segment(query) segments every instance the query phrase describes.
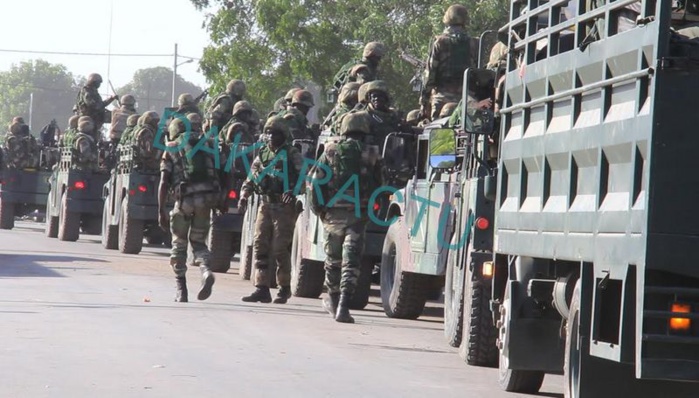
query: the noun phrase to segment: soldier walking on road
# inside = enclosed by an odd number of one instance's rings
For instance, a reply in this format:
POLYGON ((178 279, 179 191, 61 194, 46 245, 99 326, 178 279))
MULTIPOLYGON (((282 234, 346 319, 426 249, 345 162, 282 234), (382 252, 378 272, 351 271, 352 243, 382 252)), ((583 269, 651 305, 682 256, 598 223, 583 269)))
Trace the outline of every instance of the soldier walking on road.
POLYGON ((208 266, 210 253, 206 243, 210 225, 211 210, 219 204, 221 184, 213 152, 214 148, 208 139, 205 148, 197 147, 202 135, 202 120, 193 112, 187 116, 191 126, 191 131, 185 132, 184 121, 175 118, 168 128, 170 141, 167 145, 167 149, 163 154, 160 166, 161 176, 158 196, 159 216, 159 225, 165 230, 170 230, 173 236, 170 263, 176 275, 177 288, 175 302, 188 302, 188 294, 185 275, 187 270, 187 254, 188 242, 193 248, 193 265, 200 267, 202 280, 198 300, 205 300, 210 296, 215 279, 208 266), (173 190, 176 200, 173 211, 168 215, 166 208, 169 190, 173 190))
POLYGON ((253 162, 248 177, 243 185, 239 207, 241 211, 245 210, 249 196, 254 192, 259 195, 260 201, 255 227, 253 247, 256 273, 255 280, 256 289, 251 295, 241 298, 245 302, 271 302, 270 286, 271 282, 270 259, 274 259, 277 266, 277 282, 280 288, 274 303, 284 304, 291 297, 290 280, 291 263, 289 249, 297 216, 294 201, 294 190, 298 180, 303 161, 301 153, 288 142, 289 128, 285 120, 278 116, 273 116, 266 121, 263 132, 271 137, 269 143, 262 147, 259 154, 253 162))
POLYGON ((103 81, 102 76, 96 73, 92 73, 88 77, 87 83, 78 94, 78 98, 75 110, 77 111, 79 116, 89 116, 92 120, 94 124, 94 134, 99 135, 102 127, 105 121, 105 108, 114 101, 118 99, 117 95, 112 96, 103 101, 101 96, 98 91, 103 81))
POLYGON ((465 30, 468 16, 466 7, 457 4, 449 7, 444 15, 443 22, 447 27, 443 33, 435 37, 430 47, 426 73, 426 80, 420 100, 421 118, 435 120, 440 114, 441 108, 447 103, 460 101, 462 94, 463 76, 464 72, 471 64, 470 38, 465 30))
POLYGON ((356 288, 361 269, 360 265, 363 252, 366 227, 368 220, 367 208, 370 197, 374 190, 383 185, 383 172, 378 145, 366 145, 363 140, 370 131, 369 116, 365 111, 346 114, 342 121, 340 131, 343 139, 336 143, 329 143, 317 163, 327 166, 314 168, 313 178, 323 181, 326 177, 326 168, 332 171, 331 179, 325 186, 321 186, 325 206, 318 209, 325 231, 325 269, 326 273, 325 282, 329 297, 323 300, 323 307, 340 323, 355 323, 349 312, 349 305, 356 288), (355 178, 354 185, 350 180, 355 178), (359 197, 354 193, 359 191, 359 197), (339 197, 343 198, 333 203, 339 197))

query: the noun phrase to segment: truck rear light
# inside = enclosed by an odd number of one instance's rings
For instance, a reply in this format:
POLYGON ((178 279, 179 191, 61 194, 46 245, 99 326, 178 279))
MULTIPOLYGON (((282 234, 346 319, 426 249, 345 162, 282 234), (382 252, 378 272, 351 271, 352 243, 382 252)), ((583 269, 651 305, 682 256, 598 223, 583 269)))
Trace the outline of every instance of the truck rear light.
MULTIPOLYGON (((691 319, 682 317, 672 316, 669 321, 670 330, 674 332, 688 332, 691 328, 691 319)), ((683 303, 673 303, 671 307, 671 311, 675 314, 682 313, 687 314, 691 313, 691 305, 683 303)))
POLYGON ((143 193, 147 192, 147 186, 143 185, 139 185, 138 187, 138 191, 143 192, 143 193))
POLYGON ((76 181, 74 184, 74 188, 80 190, 85 189, 85 183, 82 181, 76 181))
POLYGON ((380 207, 381 206, 377 203, 374 203, 373 207, 373 211, 375 212, 379 211, 380 207))
POLYGON ((475 224, 476 228, 480 229, 481 230, 485 230, 489 228, 490 224, 488 219, 481 217, 480 217, 476 219, 475 224))
POLYGON ((487 261, 483 263, 482 270, 482 275, 485 277, 491 278, 493 276, 494 268, 494 263, 491 261, 487 261))
POLYGON ((230 190, 228 194, 228 198, 232 200, 234 200, 238 198, 238 195, 236 191, 234 190, 230 190))

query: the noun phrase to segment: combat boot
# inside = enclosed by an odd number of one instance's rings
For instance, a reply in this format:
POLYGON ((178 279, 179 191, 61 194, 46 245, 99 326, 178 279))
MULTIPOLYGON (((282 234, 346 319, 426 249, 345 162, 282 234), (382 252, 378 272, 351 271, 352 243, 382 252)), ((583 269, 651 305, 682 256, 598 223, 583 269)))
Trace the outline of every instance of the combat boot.
POLYGON ((186 279, 183 275, 182 277, 176 277, 176 281, 177 287, 176 293, 175 302, 188 302, 188 293, 186 283, 186 279))
POLYGON ((346 294, 342 294, 339 300, 337 311, 335 317, 335 321, 343 323, 354 323, 354 318, 351 316, 349 311, 350 295, 346 294))
POLYGON ((206 268, 202 267, 202 282, 200 290, 198 294, 198 300, 205 300, 210 297, 215 279, 213 272, 206 268))
POLYGON ((242 297, 242 301, 247 302, 251 302, 272 303, 272 298, 270 292, 269 287, 263 286, 258 286, 252 294, 248 296, 242 297))
POLYGON ((333 293, 328 295, 328 297, 323 298, 322 303, 324 310, 330 314, 334 319, 336 314, 339 303, 340 297, 340 293, 333 293))
POLYGON ((290 286, 282 286, 279 291, 278 290, 277 296, 274 300, 275 305, 276 304, 285 304, 291 296, 291 293, 290 286))

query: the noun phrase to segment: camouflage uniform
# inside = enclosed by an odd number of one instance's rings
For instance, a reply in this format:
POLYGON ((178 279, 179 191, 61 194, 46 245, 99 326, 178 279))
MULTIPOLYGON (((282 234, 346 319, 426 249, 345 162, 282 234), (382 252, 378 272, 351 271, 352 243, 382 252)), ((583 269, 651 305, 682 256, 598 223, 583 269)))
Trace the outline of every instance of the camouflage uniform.
POLYGON ((359 83, 347 83, 342 88, 338 98, 338 102, 322 126, 329 128, 336 134, 338 132, 333 129, 336 123, 344 114, 350 112, 355 107, 358 102, 358 91, 361 86, 359 83))
POLYGON ((381 109, 377 108, 370 100, 372 95, 378 93, 386 95, 387 105, 390 103, 390 96, 386 84, 382 81, 375 81, 368 84, 366 89, 365 100, 367 102, 366 111, 369 114, 370 132, 364 141, 378 146, 382 150, 387 135, 393 132, 400 132, 413 133, 412 129, 408 126, 404 124, 402 118, 394 109, 387 106, 381 109))
POLYGON ((147 111, 142 117, 143 123, 133 132, 132 144, 137 167, 143 170, 150 171, 157 171, 162 157, 162 150, 158 149, 155 144, 159 120, 159 115, 153 111, 147 111))
POLYGON ((425 84, 420 100, 420 104, 423 111, 423 117, 429 117, 433 121, 439 116, 442 106, 449 102, 457 102, 461 99, 464 71, 469 67, 471 54, 470 45, 471 41, 464 28, 467 18, 467 11, 465 7, 458 5, 451 5, 445 14, 443 21, 447 27, 441 35, 436 36, 430 47, 429 56, 427 64, 425 84), (426 116, 426 109, 429 103, 432 112, 426 116))
POLYGON ((191 113, 195 113, 203 118, 203 115, 197 104, 191 94, 185 94, 181 94, 178 98, 178 107, 175 112, 186 116, 191 113))
POLYGON ((84 116, 79 118, 77 132, 73 141, 72 150, 72 156, 71 167, 78 170, 95 172, 98 168, 98 162, 99 154, 97 144, 93 138, 94 130, 94 124, 89 117, 84 116))
POLYGON ((131 145, 133 133, 138 127, 138 122, 141 116, 140 114, 135 114, 130 116, 127 120, 126 127, 123 132, 119 144, 121 146, 127 146, 131 145))
MULTIPOLYGON (((331 300, 324 300, 324 306, 338 322, 353 322, 348 306, 356 287, 360 272, 366 226, 368 221, 367 207, 369 199, 374 190, 383 184, 383 173, 378 146, 365 144, 362 140, 369 131, 369 115, 364 112, 357 112, 346 116, 343 120, 340 132, 345 137, 341 142, 329 142, 317 163, 332 169, 332 176, 326 187, 321 187, 326 207, 320 213, 324 228, 325 247, 325 284, 331 300), (355 209, 356 203, 342 199, 334 203, 330 203, 345 185, 351 176, 341 175, 339 166, 341 162, 352 162, 359 167, 358 184, 360 209, 355 209), (347 157, 351 154, 344 151, 354 145, 360 158, 341 160, 341 156, 347 157)), ((312 178, 321 180, 326 177, 324 168, 316 167, 312 178)), ((350 184, 344 195, 355 198, 355 186, 350 184)))
POLYGON ((252 121, 253 117, 253 109, 249 102, 245 101, 240 101, 233 107, 232 117, 219 133, 219 142, 227 144, 231 144, 235 135, 230 135, 231 132, 240 133, 244 134, 241 140, 247 142, 254 142, 254 136, 255 126, 252 121), (236 128, 231 131, 232 125, 236 125, 236 128))
POLYGON ((219 95, 212 101, 212 103, 207 112, 207 128, 211 130, 215 125, 219 133, 228 122, 232 116, 233 108, 238 101, 241 101, 246 91, 245 83, 240 80, 233 80, 228 83, 226 92, 219 95))
POLYGON ((58 144, 60 148, 71 148, 75 138, 77 131, 79 116, 75 115, 70 118, 68 124, 68 128, 64 132, 59 140, 59 144, 58 144))
POLYGON ((278 99, 275 103, 273 107, 273 111, 271 112, 269 116, 276 114, 286 109, 291 105, 291 101, 295 92, 296 92, 302 89, 298 88, 292 88, 287 92, 285 96, 278 99))
MULTIPOLYGON (((184 132, 184 123, 176 118, 169 126, 170 140, 166 146, 173 149, 163 153, 160 166, 161 176, 161 185, 159 197, 159 206, 161 215, 165 207, 163 191, 167 187, 174 191, 175 201, 174 208, 170 213, 170 230, 173 236, 170 262, 177 279, 177 292, 176 301, 184 302, 188 301, 185 277, 187 269, 187 254, 188 242, 193 248, 193 264, 200 267, 202 275, 202 287, 198 296, 198 300, 204 300, 210 296, 215 277, 208 267, 210 253, 206 243, 210 225, 211 210, 218 205, 221 188, 214 157, 210 152, 199 149, 200 153, 205 153, 209 178, 207 182, 190 183, 186 170, 185 158, 198 143, 201 130, 201 121, 194 113, 187 117, 192 123, 192 131, 187 142, 184 132)), ((211 140, 208 140, 208 146, 211 150, 211 140)))
POLYGON ((278 116, 284 119, 288 125, 290 133, 289 138, 289 143, 296 139, 316 139, 315 135, 309 126, 308 121, 306 116, 308 112, 314 105, 313 97, 311 93, 305 90, 297 90, 293 95, 290 106, 272 115, 278 116))
MULTIPOLYGON (((253 247, 256 271, 255 284, 257 289, 251 296, 243 297, 243 301, 252 302, 258 301, 271 302, 269 287, 271 283, 270 258, 277 263, 277 281, 281 289, 275 302, 284 304, 290 296, 290 274, 291 268, 289 247, 293 234, 297 214, 293 200, 284 201, 284 197, 293 199, 292 192, 297 184, 303 161, 302 157, 298 149, 290 145, 287 137, 282 137, 284 143, 275 148, 270 144, 263 146, 259 154, 252 163, 250 172, 242 188, 242 195, 239 205, 244 208, 247 203, 247 199, 254 191, 260 199, 260 203, 256 220, 253 247), (288 186, 284 186, 284 179, 279 176, 285 175, 288 186)), ((289 131, 286 121, 274 115, 265 124, 264 133, 270 135, 273 142, 275 134, 282 134, 288 137, 289 131)))
POLYGON ((130 116, 137 113, 135 106, 136 101, 133 96, 128 94, 123 96, 120 107, 112 112, 112 117, 109 135, 110 139, 114 142, 119 142, 122 135, 127 126, 127 121, 130 116))
POLYGON ((28 126, 24 124, 15 122, 10 127, 10 131, 5 138, 4 147, 4 161, 9 168, 21 169, 28 168, 34 168, 38 166, 38 162, 39 148, 35 138, 30 134, 28 126))
POLYGON ((99 135, 104 122, 105 112, 105 108, 118 97, 113 96, 104 101, 98 91, 103 79, 99 74, 93 73, 88 76, 87 84, 83 87, 78 95, 78 100, 76 105, 76 109, 79 116, 90 116, 94 124, 93 139, 99 140, 99 135))
MULTIPOLYGON (((385 56, 386 50, 385 46, 379 42, 370 42, 364 47, 362 60, 349 68, 343 81, 335 81, 335 89, 340 89, 346 84, 350 82, 354 82, 362 84, 370 82, 378 79, 378 67, 381 59, 385 56)), ((345 71, 341 70, 336 76, 340 75, 345 71)))

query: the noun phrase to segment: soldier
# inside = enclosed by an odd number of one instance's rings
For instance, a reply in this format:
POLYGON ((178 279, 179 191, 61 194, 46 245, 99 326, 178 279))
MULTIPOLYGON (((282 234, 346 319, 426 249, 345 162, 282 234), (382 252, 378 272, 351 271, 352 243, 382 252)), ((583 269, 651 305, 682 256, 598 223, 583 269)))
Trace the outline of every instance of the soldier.
POLYGON ((92 137, 98 140, 101 129, 104 122, 105 112, 105 108, 114 101, 118 99, 118 95, 110 96, 107 100, 103 101, 98 91, 103 81, 101 75, 93 73, 88 76, 87 84, 79 91, 76 109, 79 116, 89 116, 93 121, 94 125, 93 134, 97 137, 92 137))
POLYGON ((136 98, 130 94, 126 94, 121 99, 121 106, 112 112, 112 124, 109 128, 109 138, 114 144, 118 144, 121 139, 121 136, 126 128, 126 122, 130 116, 136 114, 136 98))
POLYGON ((421 117, 435 120, 440 113, 442 107, 449 102, 459 102, 461 95, 464 71, 470 66, 470 39, 465 30, 468 15, 467 10, 464 6, 456 4, 449 7, 444 15, 443 22, 447 27, 443 33, 437 36, 431 44, 428 58, 425 83, 420 100, 421 117))
MULTIPOLYGON (((157 171, 162 157, 162 152, 156 147, 155 142, 157 135, 158 125, 161 119, 156 111, 147 111, 140 118, 141 122, 138 128, 134 129, 133 135, 131 141, 134 151, 134 156, 138 168, 150 171, 157 171)), ((201 118, 198 122, 201 123, 201 118)))
MULTIPOLYGON (((370 197, 375 189, 383 185, 383 171, 378 146, 364 144, 363 139, 370 132, 369 115, 365 112, 354 112, 343 118, 340 130, 343 139, 336 143, 328 143, 318 162, 332 171, 330 181, 321 188, 324 205, 317 208, 325 230, 325 283, 329 297, 323 300, 323 306, 338 322, 355 323, 349 312, 349 304, 356 288, 364 246, 365 231, 368 220, 367 208, 370 197), (346 185, 350 178, 359 177, 354 184, 346 185), (333 203, 338 195, 356 200, 341 199, 333 203), (344 187, 346 192, 340 192, 344 187), (358 190, 359 198, 355 195, 358 190)), ((314 167, 313 179, 325 180, 325 167, 314 167)))
POLYGON ((246 86, 244 82, 240 80, 234 79, 229 82, 225 92, 217 96, 213 101, 207 112, 207 130, 215 126, 217 129, 217 133, 221 131, 223 127, 227 124, 232 115, 233 108, 238 101, 242 100, 246 90, 246 86))
POLYGON ((77 133, 79 116, 74 115, 69 118, 68 127, 65 131, 61 137, 59 141, 59 148, 72 148, 75 137, 77 133))
POLYGON ((38 166, 38 155, 39 149, 35 138, 30 134, 28 126, 20 122, 21 118, 14 118, 5 139, 4 148, 5 156, 4 160, 10 168, 22 169, 27 168, 33 168, 38 166))
POLYGON ((126 127, 122 134, 119 144, 121 146, 127 146, 131 144, 133 133, 136 129, 141 116, 140 114, 134 114, 129 116, 126 123, 126 127))
POLYGON ((358 92, 361 84, 354 82, 343 85, 338 98, 338 102, 326 119, 323 124, 323 127, 329 128, 333 128, 341 116, 350 111, 358 104, 358 92))
POLYGON ((309 111, 314 105, 313 95, 308 90, 299 90, 294 93, 291 102, 291 106, 287 110, 280 113, 280 115, 288 122, 290 130, 291 140, 296 139, 316 139, 315 135, 308 125, 307 115, 309 111))
POLYGON ((378 42, 371 42, 365 45, 363 52, 363 57, 358 63, 345 65, 336 75, 334 85, 336 90, 340 90, 347 82, 356 82, 361 84, 373 81, 378 79, 378 67, 381 60, 385 55, 386 49, 382 43, 378 42))
POLYGON ((367 102, 366 110, 370 117, 370 133, 367 139, 374 144, 379 146, 382 151, 386 136, 390 133, 395 132, 400 132, 413 133, 411 128, 403 123, 402 119, 395 110, 390 107, 391 99, 387 86, 384 81, 378 80, 367 84, 365 98, 367 102))
POLYGON ((438 118, 442 118, 449 117, 454 111, 457 107, 458 106, 458 102, 449 102, 443 106, 438 117, 438 118))
MULTIPOLYGON (((220 141, 230 145, 231 141, 228 141, 228 137, 235 137, 235 135, 231 136, 228 131, 233 124, 241 124, 245 127, 244 132, 246 136, 253 136, 255 127, 253 116, 253 109, 250 103, 244 100, 237 102, 233 109, 232 116, 228 123, 221 131, 219 135, 220 141)), ((241 131, 238 126, 238 131, 241 131)))
POLYGON ((95 126, 91 118, 87 116, 81 116, 78 121, 77 132, 73 141, 72 149, 73 149, 72 167, 79 170, 88 171, 95 171, 98 167, 98 160, 99 156, 97 144, 93 138, 95 126))
POLYGON ((271 257, 277 264, 277 281, 280 288, 274 303, 285 304, 291 295, 290 284, 290 271, 291 267, 289 247, 293 233, 296 217, 293 192, 299 177, 303 161, 300 152, 288 142, 289 128, 285 120, 278 116, 271 116, 264 125, 264 133, 270 136, 270 142, 261 148, 260 152, 253 162, 247 180, 243 183, 241 199, 239 201, 239 208, 243 213, 247 206, 248 198, 254 191, 261 199, 256 220, 253 247, 256 271, 255 282, 256 289, 251 295, 241 298, 245 302, 259 302, 268 303, 272 301, 270 292, 271 276, 269 269, 271 257))
POLYGON ((406 117, 406 124, 413 127, 417 127, 420 121, 420 110, 418 109, 414 109, 409 112, 406 117))
POLYGON ((167 144, 167 149, 163 154, 160 166, 161 176, 158 199, 159 213, 159 225, 165 230, 170 230, 173 236, 170 263, 176 276, 176 302, 188 302, 188 295, 186 280, 188 242, 193 249, 193 265, 200 267, 202 279, 198 300, 205 300, 210 296, 215 279, 208 266, 210 253, 206 243, 210 222, 211 212, 219 203, 220 193, 222 189, 210 139, 206 141, 206 148, 194 150, 202 137, 201 119, 193 112, 187 116, 191 126, 191 131, 185 132, 185 123, 177 118, 172 121, 168 128, 170 140, 167 144), (169 190, 173 190, 176 200, 173 211, 168 215, 166 208, 169 190))
POLYGON ((190 113, 195 113, 199 115, 199 116, 203 118, 202 113, 197 104, 193 96, 188 93, 184 93, 186 94, 181 94, 178 98, 178 109, 175 111, 179 114, 187 115, 190 113))
POLYGON ((298 91, 302 89, 298 88, 293 88, 288 91, 284 97, 280 98, 275 102, 272 113, 269 115, 270 117, 274 114, 277 114, 282 111, 287 109, 291 105, 291 101, 294 94, 298 91))

